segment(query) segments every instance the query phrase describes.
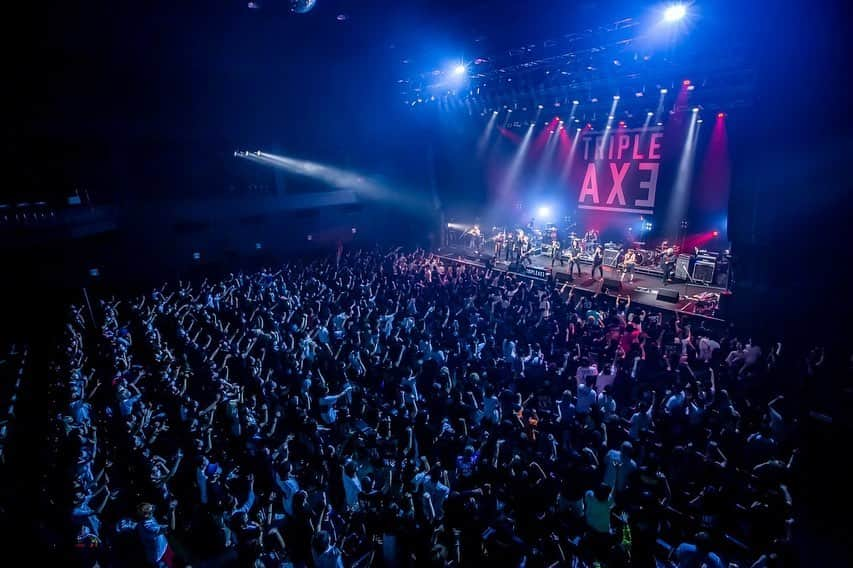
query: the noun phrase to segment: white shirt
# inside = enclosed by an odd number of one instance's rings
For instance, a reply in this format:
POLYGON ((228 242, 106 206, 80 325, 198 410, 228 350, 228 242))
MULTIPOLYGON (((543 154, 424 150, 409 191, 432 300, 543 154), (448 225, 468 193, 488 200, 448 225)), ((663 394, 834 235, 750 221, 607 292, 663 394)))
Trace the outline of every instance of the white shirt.
POLYGON ((712 358, 714 351, 720 348, 720 344, 712 339, 706 338, 702 338, 699 343, 699 356, 702 361, 708 362, 712 358))
POLYGON ((586 367, 578 367, 576 374, 576 378, 579 385, 583 385, 587 377, 592 376, 597 376, 598 372, 597 365, 594 363, 586 367))

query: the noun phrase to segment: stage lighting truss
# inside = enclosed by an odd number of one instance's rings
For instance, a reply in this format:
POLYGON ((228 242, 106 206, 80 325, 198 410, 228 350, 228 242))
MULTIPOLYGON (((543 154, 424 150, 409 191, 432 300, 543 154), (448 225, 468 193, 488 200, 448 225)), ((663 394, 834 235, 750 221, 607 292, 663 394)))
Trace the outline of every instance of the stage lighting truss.
POLYGON ((748 107, 753 104, 754 71, 741 54, 745 53, 743 46, 734 43, 709 45, 701 44, 702 51, 685 47, 675 51, 644 48, 639 23, 633 19, 624 19, 603 27, 509 49, 497 54, 475 58, 467 70, 468 84, 463 88, 449 88, 444 72, 432 70, 397 80, 403 102, 413 108, 435 104, 442 110, 489 116, 491 111, 506 106, 535 113, 540 105, 549 108, 574 105, 577 109, 575 116, 585 121, 594 121, 607 116, 614 94, 619 93, 617 115, 619 119, 634 119, 641 124, 648 111, 657 111, 658 93, 665 89, 666 109, 673 109, 685 77, 690 77, 690 105, 700 104, 711 111, 748 107), (646 92, 649 96, 637 97, 637 92, 646 92))

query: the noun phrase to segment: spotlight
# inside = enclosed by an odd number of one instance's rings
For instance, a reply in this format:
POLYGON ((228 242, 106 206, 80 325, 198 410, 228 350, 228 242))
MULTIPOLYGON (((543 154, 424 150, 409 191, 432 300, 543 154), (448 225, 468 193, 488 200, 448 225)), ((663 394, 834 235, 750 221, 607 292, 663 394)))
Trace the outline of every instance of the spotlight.
POLYGON ((192 255, 193 260, 197 260, 196 261, 200 260, 201 257, 200 252, 193 252, 192 255))
POLYGON ((544 108, 545 107, 541 104, 539 104, 538 106, 538 110, 539 108, 540 110, 544 108))
POLYGON ((661 94, 667 94, 669 89, 663 88, 659 90, 661 94))
POLYGON ((257 250, 261 250, 263 245, 259 242, 256 242, 255 245, 255 249, 257 250))
POLYGON ((620 100, 620 95, 614 95, 613 98, 613 100, 620 100))
POLYGON ((497 115, 498 113, 498 111, 496 110, 491 114, 497 115))
POLYGON ((685 79, 684 81, 683 79, 682 85, 686 87, 691 85, 691 81, 689 79, 685 79))
POLYGON ((614 115, 609 115, 608 118, 608 120, 612 120, 614 119, 614 115))
POLYGON ((657 122, 657 126, 659 127, 663 126, 663 123, 661 122, 657 122))
POLYGON ((459 64, 453 69, 453 73, 456 75, 463 75, 467 70, 466 66, 463 64, 459 64))
POLYGON ((655 114, 651 111, 650 110, 647 114, 647 116, 651 117, 652 116, 655 114))
POLYGON ((573 100, 572 103, 574 105, 579 105, 579 101, 577 100, 573 100))
POLYGON ((356 227, 353 227, 351 228, 351 232, 354 236, 357 232, 357 228, 356 227))
POLYGON ((635 94, 636 97, 643 97, 644 95, 645 94, 641 91, 637 91, 635 94))
POLYGON ((703 119, 701 119, 701 118, 697 120, 697 124, 700 124, 704 122, 703 119))
POLYGON ((698 113, 699 111, 699 107, 694 107, 692 110, 693 113, 698 113))
POLYGON ((715 230, 712 232, 712 236, 714 237, 718 237, 719 235, 719 231, 715 230))
POLYGON ((696 90, 695 89, 695 85, 694 85, 690 84, 692 85, 687 86, 687 90, 690 91, 696 90))
POLYGON ((537 213, 538 217, 542 218, 546 218, 550 217, 551 212, 550 207, 546 206, 541 206, 537 209, 537 213))
POLYGON ((725 118, 725 114, 724 112, 720 112, 717 114, 717 118, 720 119, 721 119, 725 118))
POLYGON ((678 21, 682 19, 686 16, 687 12, 687 7, 683 4, 673 4, 668 7, 664 10, 663 17, 663 21, 671 23, 678 21))

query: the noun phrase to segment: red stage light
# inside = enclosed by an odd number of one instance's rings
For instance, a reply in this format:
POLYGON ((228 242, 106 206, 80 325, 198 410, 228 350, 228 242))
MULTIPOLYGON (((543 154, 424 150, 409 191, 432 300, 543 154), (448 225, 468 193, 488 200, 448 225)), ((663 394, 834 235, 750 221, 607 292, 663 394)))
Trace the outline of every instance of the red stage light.
POLYGON ((719 236, 719 232, 716 230, 715 229, 712 233, 713 237, 717 237, 719 236))
POLYGON ((717 115, 718 120, 719 119, 723 119, 725 117, 725 113, 721 112, 720 111, 717 115))
POLYGON ((686 80, 683 80, 683 86, 689 86, 691 83, 692 82, 688 79, 684 79, 686 80))

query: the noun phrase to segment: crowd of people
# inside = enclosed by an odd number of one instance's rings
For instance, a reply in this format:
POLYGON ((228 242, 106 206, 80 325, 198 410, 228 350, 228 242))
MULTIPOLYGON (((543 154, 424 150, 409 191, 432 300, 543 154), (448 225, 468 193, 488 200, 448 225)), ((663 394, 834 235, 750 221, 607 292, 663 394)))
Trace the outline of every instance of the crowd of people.
MULTIPOLYGON (((54 362, 52 498, 69 523, 68 542, 79 562, 107 566, 475 566, 482 562, 504 566, 678 566, 789 566, 798 448, 797 407, 784 392, 796 385, 799 361, 789 360, 781 343, 761 346, 722 324, 631 306, 629 299, 589 293, 483 268, 445 263, 425 251, 376 250, 346 252, 249 274, 231 274, 217 281, 177 282, 140 297, 97 299, 91 316, 78 305, 70 309, 59 354, 54 362)), ((818 352, 804 372, 817 373, 823 360, 818 352)))

